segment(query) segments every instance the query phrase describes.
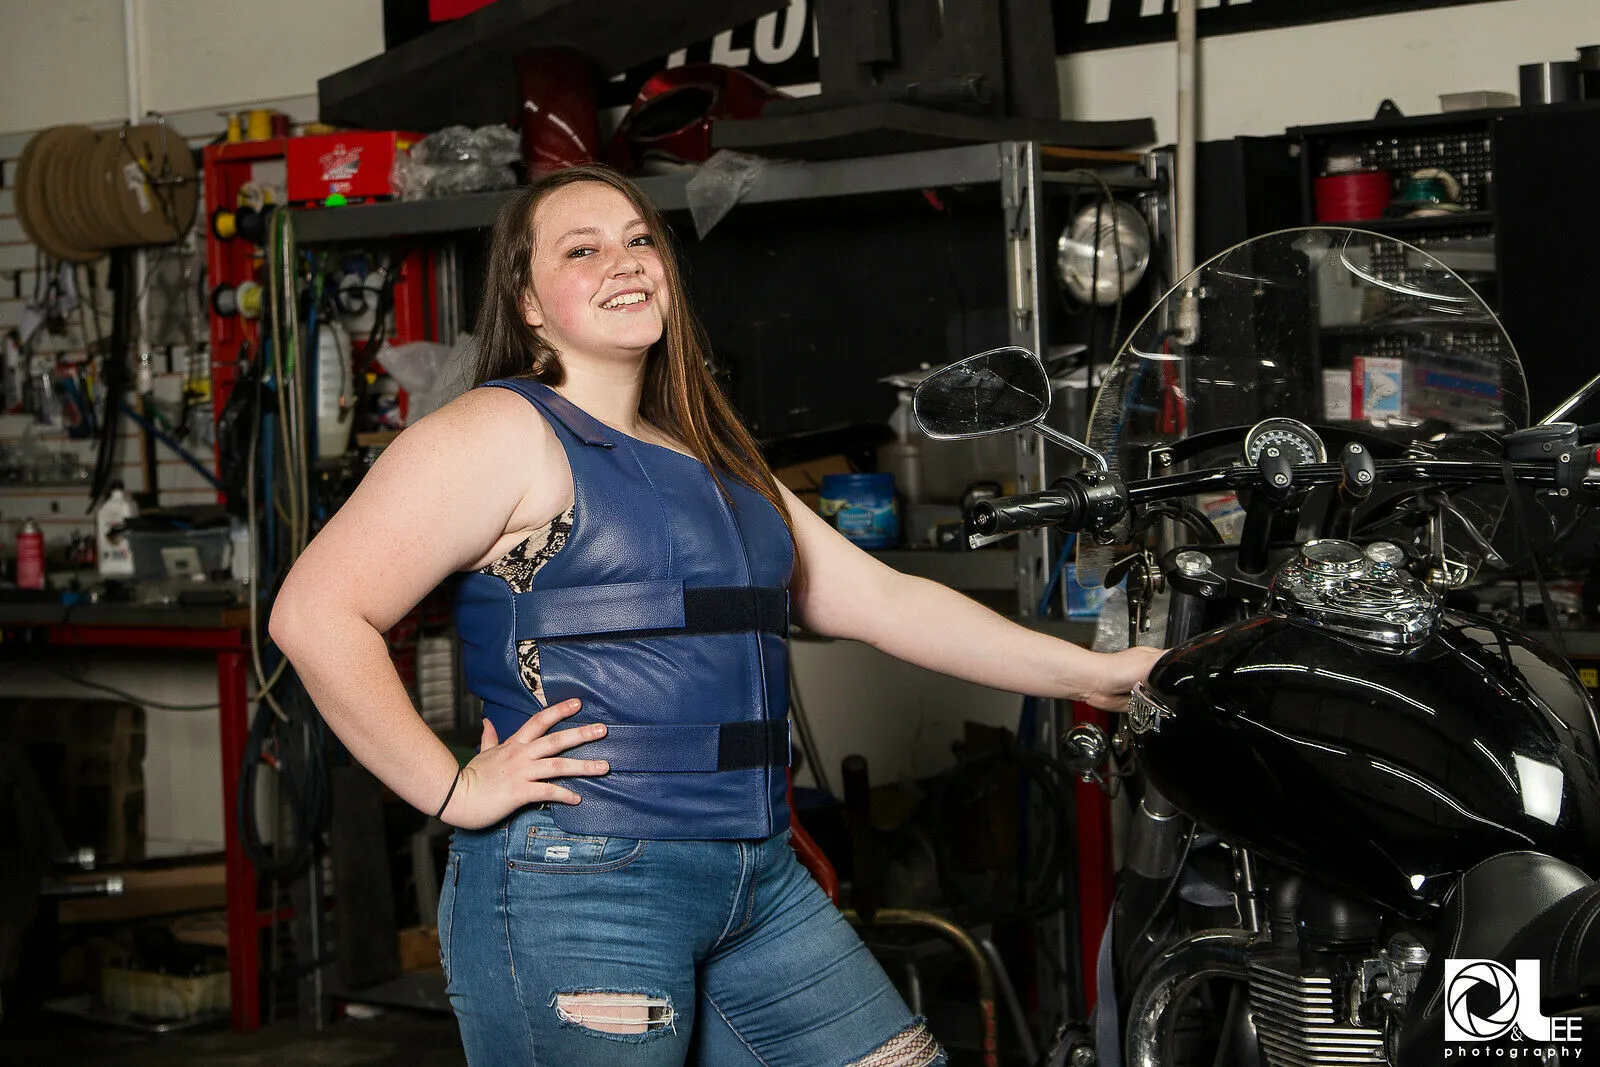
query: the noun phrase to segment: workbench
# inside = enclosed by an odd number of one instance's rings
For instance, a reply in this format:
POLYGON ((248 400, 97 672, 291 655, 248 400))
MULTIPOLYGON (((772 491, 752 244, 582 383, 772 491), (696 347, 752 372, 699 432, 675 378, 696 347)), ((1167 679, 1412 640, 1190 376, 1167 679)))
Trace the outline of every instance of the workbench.
POLYGON ((258 912, 255 871, 244 852, 233 811, 249 727, 249 620, 246 608, 148 607, 128 604, 98 603, 72 605, 0 600, 0 628, 9 638, 27 638, 62 647, 202 651, 215 654, 218 691, 226 885, 227 944, 233 1030, 254 1031, 260 1026, 259 968, 259 930, 279 917, 258 912))

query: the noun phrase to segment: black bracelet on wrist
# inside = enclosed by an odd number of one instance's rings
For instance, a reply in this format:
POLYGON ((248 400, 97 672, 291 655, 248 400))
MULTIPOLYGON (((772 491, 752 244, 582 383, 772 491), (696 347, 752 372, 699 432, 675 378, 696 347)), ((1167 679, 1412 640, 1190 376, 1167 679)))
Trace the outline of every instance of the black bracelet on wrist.
POLYGON ((443 802, 433 818, 442 819, 443 814, 451 799, 464 771, 464 768, 459 768, 445 797, 443 802))

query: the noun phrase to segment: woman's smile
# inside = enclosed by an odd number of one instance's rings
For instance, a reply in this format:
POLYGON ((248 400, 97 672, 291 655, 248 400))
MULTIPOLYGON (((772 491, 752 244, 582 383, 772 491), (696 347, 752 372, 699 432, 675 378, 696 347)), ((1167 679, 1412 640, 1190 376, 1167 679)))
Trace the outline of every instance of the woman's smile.
POLYGON ((601 304, 602 310, 612 311, 635 312, 642 310, 651 301, 651 294, 642 288, 630 288, 618 292, 601 304))

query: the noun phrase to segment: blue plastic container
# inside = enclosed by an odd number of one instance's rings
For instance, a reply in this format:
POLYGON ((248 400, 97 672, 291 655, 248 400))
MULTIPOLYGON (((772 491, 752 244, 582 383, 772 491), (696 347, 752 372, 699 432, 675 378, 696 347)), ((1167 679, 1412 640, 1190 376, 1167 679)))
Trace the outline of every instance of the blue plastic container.
POLYGON ((900 538, 900 525, 895 493, 895 480, 891 473, 824 474, 820 491, 819 511, 851 542, 864 549, 882 549, 898 545, 900 538))

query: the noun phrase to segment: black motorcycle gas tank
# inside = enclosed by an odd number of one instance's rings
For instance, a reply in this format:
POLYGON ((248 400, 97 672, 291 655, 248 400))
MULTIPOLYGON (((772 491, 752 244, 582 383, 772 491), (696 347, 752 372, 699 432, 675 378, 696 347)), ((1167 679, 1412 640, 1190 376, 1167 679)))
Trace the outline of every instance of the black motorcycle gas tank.
POLYGON ((1131 716, 1139 759, 1156 788, 1206 827, 1258 853, 1385 906, 1421 917, 1438 904, 1459 873, 1492 854, 1524 848, 1545 852, 1600 874, 1600 745, 1593 704, 1566 662, 1526 637, 1476 616, 1447 613, 1427 643, 1396 652, 1282 617, 1263 616, 1205 634, 1160 659, 1146 686, 1150 697, 1169 714, 1131 716))

